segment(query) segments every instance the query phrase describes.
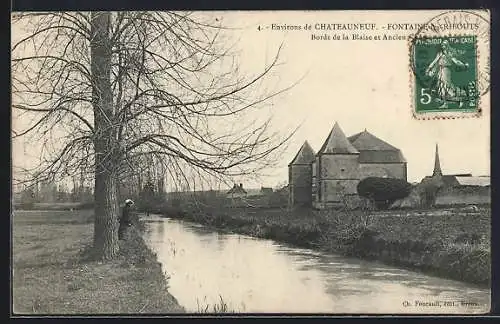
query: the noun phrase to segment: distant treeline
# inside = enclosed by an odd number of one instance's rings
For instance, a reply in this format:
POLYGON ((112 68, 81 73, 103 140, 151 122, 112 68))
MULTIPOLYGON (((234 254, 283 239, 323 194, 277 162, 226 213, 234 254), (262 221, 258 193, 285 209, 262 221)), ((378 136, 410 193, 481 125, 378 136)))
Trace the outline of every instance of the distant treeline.
POLYGON ((93 201, 93 193, 92 188, 85 186, 79 186, 70 190, 63 185, 50 182, 35 185, 31 187, 26 188, 20 192, 14 193, 14 200, 15 204, 20 204, 29 206, 30 204, 39 203, 88 203, 93 201))
POLYGON ((90 209, 94 208, 94 202, 77 203, 79 202, 73 203, 74 202, 58 203, 59 202, 53 203, 25 203, 19 202, 17 203, 13 203, 13 209, 18 210, 83 210, 90 209))

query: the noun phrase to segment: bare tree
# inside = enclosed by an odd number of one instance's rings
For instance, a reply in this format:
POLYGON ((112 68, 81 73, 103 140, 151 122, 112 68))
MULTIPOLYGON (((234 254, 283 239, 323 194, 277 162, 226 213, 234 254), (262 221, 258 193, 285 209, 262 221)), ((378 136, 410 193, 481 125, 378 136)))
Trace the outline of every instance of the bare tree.
POLYGON ((163 164, 165 175, 171 182, 190 183, 192 176, 223 180, 236 175, 253 175, 272 165, 294 131, 285 136, 272 129, 270 114, 263 114, 273 98, 294 85, 276 90, 269 90, 265 82, 278 65, 279 49, 273 60, 256 75, 243 72, 236 59, 219 17, 209 14, 198 15, 184 12, 59 12, 13 14, 12 23, 14 31, 12 48, 12 83, 13 117, 29 124, 13 130, 12 138, 21 138, 40 145, 40 161, 35 167, 22 170, 24 182, 78 174, 83 167, 88 176, 95 179, 95 213, 94 246, 97 256, 104 259, 114 258, 118 251, 117 220, 119 209, 119 184, 124 178, 144 171, 139 169, 152 161, 163 164))

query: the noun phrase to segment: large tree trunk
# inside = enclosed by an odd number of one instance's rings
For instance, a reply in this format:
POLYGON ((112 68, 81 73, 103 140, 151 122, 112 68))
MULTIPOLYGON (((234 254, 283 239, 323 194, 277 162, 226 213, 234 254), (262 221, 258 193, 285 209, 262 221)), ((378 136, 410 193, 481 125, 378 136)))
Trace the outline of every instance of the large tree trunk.
POLYGON ((90 43, 91 49, 91 69, 93 89, 92 97, 94 112, 94 121, 95 137, 94 142, 96 167, 95 172, 95 210, 94 245, 96 256, 102 259, 113 259, 118 253, 119 248, 118 241, 118 218, 119 214, 118 193, 118 186, 116 174, 119 158, 119 144, 116 139, 116 130, 111 83, 110 79, 111 71, 111 46, 109 37, 110 21, 111 14, 107 12, 92 12, 91 19, 92 38, 90 43))
POLYGON ((113 176, 107 173, 102 173, 98 174, 96 171, 95 186, 95 212, 94 235, 94 249, 98 256, 103 259, 113 259, 117 254, 119 249, 118 242, 118 222, 119 206, 118 202, 116 177, 113 176))

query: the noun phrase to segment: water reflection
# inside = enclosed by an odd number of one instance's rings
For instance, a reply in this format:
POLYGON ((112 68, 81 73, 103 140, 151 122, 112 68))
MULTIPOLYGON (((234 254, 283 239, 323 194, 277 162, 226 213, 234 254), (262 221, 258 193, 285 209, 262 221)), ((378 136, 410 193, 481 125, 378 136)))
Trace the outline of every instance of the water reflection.
POLYGON ((221 234, 200 226, 175 220, 164 219, 160 222, 156 221, 147 223, 146 239, 171 277, 169 283, 171 292, 188 311, 196 311, 204 306, 217 304, 221 296, 230 309, 243 312, 338 313, 481 313, 489 312, 490 296, 489 290, 479 288, 460 282, 432 277, 418 273, 352 258, 321 253, 313 250, 293 248, 268 240, 262 240, 234 234, 221 234), (472 302, 478 305, 461 306, 460 301, 472 302), (456 301, 453 305, 444 306, 444 301, 456 301))

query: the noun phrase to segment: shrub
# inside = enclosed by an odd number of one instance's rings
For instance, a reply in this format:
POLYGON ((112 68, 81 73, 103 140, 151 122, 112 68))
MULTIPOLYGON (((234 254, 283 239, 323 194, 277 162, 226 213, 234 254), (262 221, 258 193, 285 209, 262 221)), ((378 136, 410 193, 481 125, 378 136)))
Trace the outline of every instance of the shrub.
POLYGON ((367 198, 373 201, 378 209, 386 209, 395 201, 399 199, 406 198, 410 193, 412 186, 407 182, 401 179, 391 178, 369 177, 360 181, 357 187, 357 191, 360 196, 367 198))
POLYGON ((419 186, 419 190, 421 191, 423 206, 427 208, 433 207, 435 204, 437 196, 437 194, 440 189, 439 183, 435 181, 429 180, 430 181, 426 181, 422 182, 419 186))
POLYGON ((286 192, 280 191, 277 191, 270 193, 268 197, 268 207, 283 208, 285 208, 288 204, 288 193, 286 192))

